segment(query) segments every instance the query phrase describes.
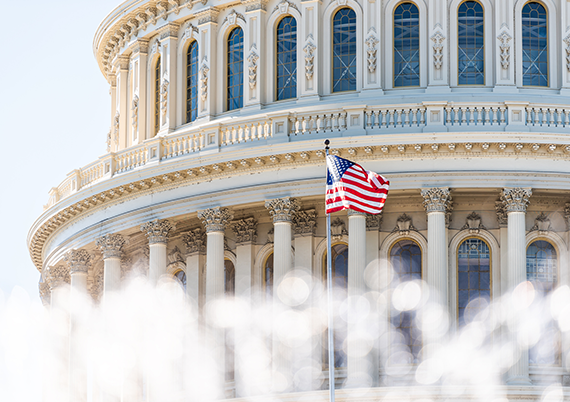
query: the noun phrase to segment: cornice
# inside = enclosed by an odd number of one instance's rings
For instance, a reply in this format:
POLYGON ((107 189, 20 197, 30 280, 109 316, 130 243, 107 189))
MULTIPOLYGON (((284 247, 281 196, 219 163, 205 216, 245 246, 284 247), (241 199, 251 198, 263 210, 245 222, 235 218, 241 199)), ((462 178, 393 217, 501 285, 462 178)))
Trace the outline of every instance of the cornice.
MULTIPOLYGON (((52 206, 37 220, 28 235, 28 246, 31 258, 38 270, 42 270, 42 253, 47 240, 59 229, 76 221, 87 215, 108 207, 158 191, 167 191, 172 188, 211 181, 216 179, 239 175, 244 175, 268 170, 287 169, 315 165, 324 166, 324 151, 320 150, 307 151, 301 150, 297 152, 284 152, 271 155, 245 158, 234 158, 221 162, 209 163, 190 168, 185 168, 140 179, 141 170, 134 171, 132 175, 125 173, 121 174, 122 184, 94 193, 92 186, 73 195, 78 200, 70 202, 67 198, 52 206), (70 203, 64 207, 66 200, 70 203)), ((336 148, 335 153, 354 161, 420 159, 433 159, 454 157, 467 158, 519 158, 523 156, 538 159, 561 159, 570 161, 570 147, 566 144, 544 144, 513 142, 506 142, 458 143, 424 143, 420 144, 368 146, 336 148)), ((147 170, 153 169, 149 166, 147 170)))

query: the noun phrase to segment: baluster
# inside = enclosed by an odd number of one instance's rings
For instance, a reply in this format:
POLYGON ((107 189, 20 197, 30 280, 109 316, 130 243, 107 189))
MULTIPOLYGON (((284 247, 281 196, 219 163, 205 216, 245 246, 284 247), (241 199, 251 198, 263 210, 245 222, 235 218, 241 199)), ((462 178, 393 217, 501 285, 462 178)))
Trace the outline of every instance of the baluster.
POLYGON ((448 106, 445 107, 446 115, 446 125, 451 126, 451 117, 452 107, 448 105, 448 106))
POLYGON ((565 119, 564 126, 566 127, 570 126, 570 109, 564 109, 565 119))
POLYGON ((561 127, 562 125, 562 110, 560 109, 555 109, 556 115, 557 116, 556 125, 557 127, 561 127))
POLYGON ((371 129, 372 127, 372 118, 373 112, 369 111, 370 110, 365 110, 364 114, 366 118, 366 129, 371 129))
POLYGON ((417 108, 415 108, 411 110, 411 127, 417 127, 418 125, 418 117, 419 109, 417 108))
POLYGON ((387 128, 387 115, 388 111, 384 109, 385 110, 381 110, 382 116, 381 128, 387 128))
POLYGON ((468 107, 467 109, 469 113, 469 125, 474 125, 475 117, 475 112, 476 108, 470 108, 468 107))
POLYGON ((297 135, 299 134, 302 127, 300 122, 299 119, 295 118, 294 125, 294 130, 295 135, 297 135))
POLYGON ((549 119, 549 127, 551 127, 555 125, 555 120, 554 111, 555 109, 548 108, 547 111, 548 111, 549 119))
POLYGON ((403 112, 405 112, 405 126, 407 127, 411 127, 410 119, 410 115, 409 117, 411 110, 409 109, 407 109, 403 112))
POLYGON ((387 112, 389 113, 387 125, 389 127, 395 127, 395 117, 394 119, 395 110, 392 110, 392 109, 387 112))
POLYGON ((425 126, 426 120, 426 108, 424 107, 420 107, 418 110, 418 111, 420 118, 420 124, 421 126, 425 126))
POLYGON ((459 125, 459 107, 453 107, 454 120, 454 124, 455 126, 459 125))
POLYGON ((467 121, 467 114, 468 108, 461 108, 460 106, 459 110, 461 111, 461 125, 466 125, 467 121))
POLYGON ((475 107, 475 111, 477 114, 477 125, 481 125, 483 122, 483 116, 482 116, 484 108, 479 107, 475 107))

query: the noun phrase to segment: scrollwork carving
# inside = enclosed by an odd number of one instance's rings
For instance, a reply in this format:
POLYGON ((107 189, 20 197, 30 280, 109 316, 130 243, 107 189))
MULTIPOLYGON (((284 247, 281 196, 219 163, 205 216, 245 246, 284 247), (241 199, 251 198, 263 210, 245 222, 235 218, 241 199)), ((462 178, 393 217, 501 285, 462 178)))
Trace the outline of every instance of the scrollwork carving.
POLYGON ((132 117, 131 115, 132 121, 132 125, 135 131, 137 130, 138 126, 138 112, 139 98, 137 94, 135 94, 132 101, 132 117))
POLYGON ((315 235, 317 224, 317 212, 314 208, 309 210, 299 211, 295 213, 292 219, 294 230, 294 235, 315 235))
POLYGON ((265 201, 265 206, 269 211, 270 214, 273 218, 273 223, 282 222, 291 222, 294 214, 299 210, 300 204, 298 200, 294 198, 288 197, 276 199, 265 201))
POLYGON ((245 17, 241 14, 235 11, 235 9, 232 9, 232 10, 224 20, 223 19, 222 25, 224 25, 227 21, 229 24, 230 25, 235 25, 236 23, 236 19, 239 18, 243 20, 244 22, 246 21, 245 17))
POLYGON ((87 273, 91 266, 92 258, 91 254, 87 251, 83 249, 74 249, 67 252, 64 256, 64 261, 66 261, 70 270, 70 274, 73 274, 77 272, 87 273))
POLYGON ((314 69, 314 62, 316 46, 312 41, 312 37, 310 34, 308 41, 303 49, 305 53, 305 69, 306 79, 309 80, 313 79, 314 69))
POLYGON ((198 252, 202 253, 206 253, 206 236, 205 231, 201 228, 197 228, 187 232, 182 235, 182 240, 186 248, 186 253, 190 254, 198 252))
POLYGON ((367 46, 367 55, 368 69, 370 73, 376 72, 377 58, 377 45, 379 41, 376 35, 376 32, 372 27, 365 42, 367 46))
POLYGON ((499 226, 505 226, 508 224, 508 220, 505 206, 502 201, 496 201, 495 204, 495 209, 499 226))
POLYGON ((369 231, 379 231, 383 221, 383 215, 382 213, 380 214, 366 214, 366 230, 369 231))
POLYGON ((512 38, 505 30, 497 38, 500 42, 499 48, 500 48, 501 65, 504 70, 508 69, 510 64, 510 45, 509 43, 512 38))
POLYGON ((228 208, 217 207, 206 210, 198 211, 198 217, 203 223, 206 229, 206 233, 217 232, 224 232, 227 225, 233 217, 233 215, 228 208))
POLYGON ((234 233, 236 237, 236 243, 240 243, 255 242, 257 239, 257 221, 253 217, 249 217, 251 218, 242 219, 232 222, 231 228, 234 233))
POLYGON ((434 42, 433 49, 434 67, 438 70, 442 68, 443 62, 443 41, 446 39, 441 32, 436 32, 430 39, 434 42))
POLYGON ((533 227, 529 230, 532 231, 539 231, 539 233, 543 235, 547 233, 551 228, 551 222, 548 217, 544 212, 541 212, 535 219, 535 223, 533 227))
POLYGON ((421 190, 421 194, 424 199, 424 207, 427 213, 434 212, 442 212, 444 213, 449 212, 452 204, 452 199, 449 188, 430 188, 428 189, 421 190))
POLYGON ((526 212, 529 203, 529 199, 532 194, 532 190, 529 188, 504 188, 501 194, 501 200, 505 207, 507 214, 511 212, 526 212))
POLYGON ((175 225, 167 220, 162 220, 156 219, 149 222, 145 223, 140 226, 140 230, 148 237, 149 244, 166 243, 169 235, 171 231, 175 229, 175 225))
POLYGON ((332 221, 330 226, 331 232, 331 238, 336 241, 342 239, 342 237, 348 235, 348 232, 346 228, 346 225, 343 220, 342 220, 338 217, 333 221, 332 221))
POLYGON ((209 70, 208 63, 206 55, 202 60, 202 64, 200 70, 200 96, 202 100, 202 101, 206 101, 208 94, 208 76, 209 70))
POLYGON ((478 234, 480 230, 481 229, 485 229, 481 222, 481 216, 477 213, 474 211, 469 215, 467 216, 466 220, 466 224, 460 229, 464 230, 468 229, 471 234, 478 234))
POLYGON ((168 97, 169 81, 164 77, 160 88, 161 108, 161 113, 163 117, 166 116, 168 103, 168 97))
POLYGON ((412 219, 411 217, 404 213, 398 217, 396 224, 396 226, 393 231, 394 232, 399 232, 399 234, 403 236, 407 236, 411 230, 417 231, 417 229, 413 226, 412 219))
POLYGON ((107 234, 96 239, 96 246, 100 249, 103 254, 103 259, 112 258, 121 258, 123 251, 123 247, 128 244, 128 240, 123 236, 119 234, 107 234))
POLYGON ((247 59, 248 60, 249 82, 250 89, 255 89, 257 82, 257 73, 259 56, 257 53, 257 49, 255 44, 253 44, 250 51, 250 54, 247 59))
POLYGON ((566 45, 565 47, 566 57, 565 56, 566 62, 566 67, 568 72, 570 72, 570 34, 564 38, 563 41, 566 45))

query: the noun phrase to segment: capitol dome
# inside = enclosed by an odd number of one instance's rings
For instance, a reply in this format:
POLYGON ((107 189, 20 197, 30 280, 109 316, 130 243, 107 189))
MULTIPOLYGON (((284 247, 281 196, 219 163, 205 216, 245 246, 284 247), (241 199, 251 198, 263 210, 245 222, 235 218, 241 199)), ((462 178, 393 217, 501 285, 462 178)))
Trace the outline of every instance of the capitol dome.
MULTIPOLYGON (((449 336, 457 335, 509 292, 529 286, 546 299, 570 282, 568 253, 570 244, 570 3, 564 0, 270 0, 214 1, 172 0, 127 0, 110 13, 98 27, 93 44, 95 58, 110 87, 109 127, 106 154, 71 173, 51 191, 45 208, 28 233, 30 257, 41 274, 39 289, 43 303, 55 309, 68 302, 58 291, 66 287, 88 294, 96 304, 124 288, 130 273, 139 272, 154 286, 169 277, 181 285, 204 325, 211 325, 208 304, 234 296, 249 305, 311 310, 320 307, 326 255, 324 139, 331 140, 331 154, 357 162, 391 180, 389 197, 380 216, 344 211, 332 215, 333 272, 342 300, 335 330, 335 372, 339 398, 439 400, 476 397, 477 381, 458 393, 417 370, 438 371, 425 365, 449 336), (278 288, 291 278, 304 281, 310 291, 302 301, 287 303, 278 288), (444 329, 419 327, 420 304, 440 306, 444 329)), ((515 304, 503 303, 504 326, 487 337, 491 346, 504 342, 512 348, 493 351, 511 363, 499 370, 496 398, 540 400, 549 385, 570 385, 567 335, 554 312, 540 335, 522 343, 515 330, 525 319, 515 304)), ((264 344, 272 360, 271 390, 290 400, 319 400, 327 397, 326 325, 312 316, 307 342, 284 353, 276 325, 264 344)), ((234 356, 246 352, 220 346, 232 336, 220 328, 211 330, 218 347, 215 360, 224 373, 218 398, 246 398, 264 394, 244 385, 245 369, 234 356)), ((88 382, 88 370, 79 369, 70 336, 71 354, 57 370, 71 382, 88 382)), ((157 400, 144 377, 135 400, 157 400)), ((72 401, 86 400, 94 385, 70 390, 72 401)))

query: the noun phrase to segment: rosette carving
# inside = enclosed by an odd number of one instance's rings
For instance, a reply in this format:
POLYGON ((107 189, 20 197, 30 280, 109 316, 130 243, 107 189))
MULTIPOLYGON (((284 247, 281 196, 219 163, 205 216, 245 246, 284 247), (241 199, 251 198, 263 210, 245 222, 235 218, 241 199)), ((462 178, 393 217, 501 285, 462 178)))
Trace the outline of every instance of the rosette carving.
POLYGON ((253 217, 249 217, 251 218, 242 219, 232 222, 231 228, 234 233, 236 237, 236 242, 238 243, 255 242, 257 239, 257 221, 253 217))
POLYGON ((506 210, 507 214, 511 212, 526 212, 529 203, 529 199, 532 194, 532 190, 529 188, 504 188, 501 194, 501 200, 506 210))
POLYGON ((72 250, 66 253, 64 257, 64 261, 66 261, 70 270, 70 274, 74 273, 79 272, 87 273, 91 265, 92 257, 90 253, 82 249, 77 250, 72 250))
POLYGON ((96 239, 96 246, 100 249, 103 254, 103 259, 112 258, 121 258, 122 254, 122 250, 124 246, 128 244, 128 240, 123 236, 119 234, 107 234, 96 239))
POLYGON ((291 222, 293 217, 300 207, 300 204, 297 199, 290 197, 276 199, 265 201, 265 206, 269 211, 270 214, 273 218, 273 223, 282 222, 291 222))
POLYGON ((233 217, 233 215, 228 208, 217 207, 204 210, 198 212, 198 218, 201 219, 206 229, 206 233, 215 232, 224 232, 227 225, 233 217))
POLYGON ((315 235, 316 228, 317 224, 316 217, 317 219, 317 212, 314 208, 309 210, 299 211, 293 216, 292 220, 294 227, 294 235, 315 235))
POLYGON ((450 211, 452 204, 452 199, 449 188, 430 188, 428 189, 421 190, 421 194, 424 199, 424 207, 427 213, 434 212, 441 212, 445 213, 450 211))
POLYGON ((167 220, 162 220, 156 219, 141 225, 140 229, 147 237, 149 241, 149 244, 166 243, 170 232, 175 229, 175 225, 167 220))
POLYGON ((182 234, 182 240, 186 248, 186 253, 190 254, 198 252, 202 253, 206 253, 206 238, 205 231, 201 228, 197 228, 182 234))

